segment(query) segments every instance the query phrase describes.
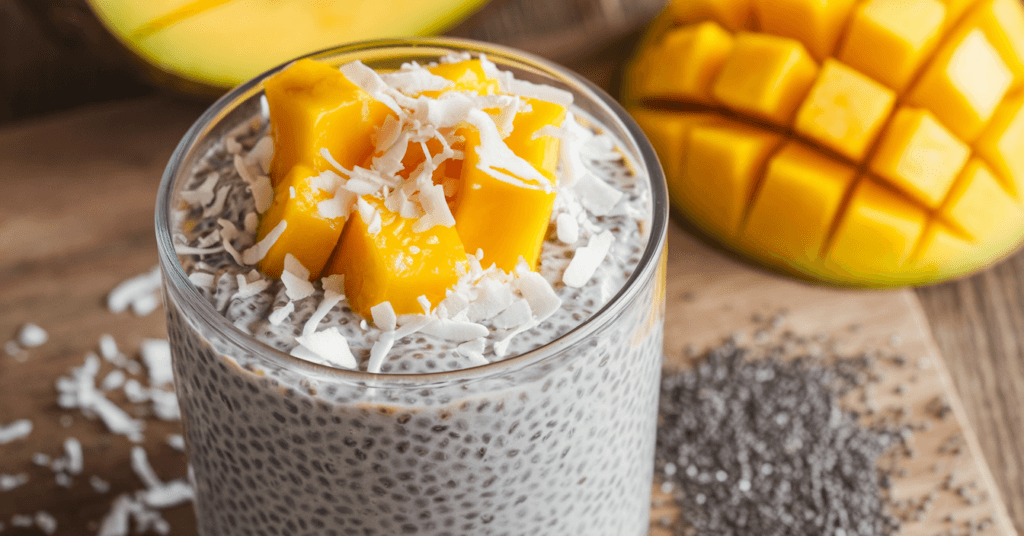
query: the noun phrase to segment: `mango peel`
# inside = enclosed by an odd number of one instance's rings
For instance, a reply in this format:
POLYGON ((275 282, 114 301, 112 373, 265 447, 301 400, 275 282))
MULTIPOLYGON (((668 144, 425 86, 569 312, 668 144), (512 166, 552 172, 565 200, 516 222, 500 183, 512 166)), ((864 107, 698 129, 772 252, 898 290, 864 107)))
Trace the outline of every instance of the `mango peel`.
POLYGON ((797 276, 840 285, 877 287, 937 282, 969 273, 1011 253, 1024 239, 1024 39, 1024 8, 1015 0, 879 0, 822 2, 813 0, 675 0, 652 25, 624 75, 623 99, 656 148, 665 169, 673 206, 705 233, 750 260, 797 276))

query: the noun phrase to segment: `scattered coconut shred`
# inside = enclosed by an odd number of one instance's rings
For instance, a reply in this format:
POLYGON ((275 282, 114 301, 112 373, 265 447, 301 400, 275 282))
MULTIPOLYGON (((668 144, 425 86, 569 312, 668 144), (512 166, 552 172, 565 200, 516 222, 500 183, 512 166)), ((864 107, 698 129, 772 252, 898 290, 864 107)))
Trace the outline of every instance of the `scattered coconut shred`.
MULTIPOLYGON (((516 113, 530 109, 523 96, 570 106, 574 98, 566 91, 515 79, 481 55, 480 59, 488 76, 498 80, 503 94, 482 96, 471 92, 448 91, 435 98, 412 95, 449 88, 453 83, 412 62, 395 72, 380 74, 358 61, 339 67, 347 78, 393 111, 377 132, 371 167, 344 168, 324 148, 321 155, 334 167, 313 179, 314 186, 332 197, 317 204, 320 217, 360 217, 372 232, 381 230, 381 215, 360 196, 379 195, 388 210, 416 220, 413 229, 420 232, 439 226, 451 227, 456 222, 445 200, 445 185, 434 185, 431 174, 447 160, 462 160, 454 127, 469 123, 480 132, 480 169, 500 181, 556 193, 552 228, 569 264, 550 263, 545 274, 532 271, 522 259, 512 272, 480 265, 484 251, 471 252, 457 283, 438 304, 421 297, 422 314, 396 315, 389 302, 372 307, 373 327, 360 324, 377 335, 368 355, 353 352, 352 341, 334 324, 321 325, 333 309, 346 306, 342 276, 331 276, 310 284, 308 270, 288 254, 279 285, 254 268, 288 226, 284 219, 259 242, 254 239, 259 215, 270 207, 273 195, 268 176, 274 148, 268 129, 267 104, 263 101, 264 116, 236 127, 225 137, 226 166, 201 166, 180 198, 183 206, 176 212, 177 228, 190 230, 175 235, 176 249, 192 283, 222 312, 243 300, 277 300, 264 318, 273 326, 296 325, 279 346, 296 357, 335 367, 381 372, 395 343, 418 332, 448 342, 473 367, 506 357, 514 337, 540 325, 562 307, 563 300, 552 283, 574 290, 586 286, 605 261, 614 242, 625 240, 609 230, 601 218, 622 214, 635 219, 634 226, 645 239, 647 214, 621 202, 624 192, 595 175, 593 161, 621 163, 623 158, 611 138, 581 125, 570 111, 561 127, 545 126, 536 136, 548 135, 561 139, 557 186, 508 148, 503 138, 510 133, 516 113), (405 180, 398 174, 409 143, 418 143, 429 158, 405 180), (427 148, 430 141, 440 142, 441 151, 433 155, 427 148), (248 197, 242 202, 234 202, 227 192, 248 197), (291 318, 300 310, 309 315, 305 321, 291 318), (299 302, 318 298, 316 307, 299 302), (561 271, 552 277, 550 265, 561 271), (235 173, 241 180, 230 182, 235 173)), ((601 298, 607 301, 629 275, 601 286, 601 298)), ((234 325, 260 338, 250 327, 253 319, 242 314, 234 325)), ((444 57, 442 63, 469 60, 469 54, 444 57)), ((649 194, 643 189, 639 202, 649 207, 649 194)))

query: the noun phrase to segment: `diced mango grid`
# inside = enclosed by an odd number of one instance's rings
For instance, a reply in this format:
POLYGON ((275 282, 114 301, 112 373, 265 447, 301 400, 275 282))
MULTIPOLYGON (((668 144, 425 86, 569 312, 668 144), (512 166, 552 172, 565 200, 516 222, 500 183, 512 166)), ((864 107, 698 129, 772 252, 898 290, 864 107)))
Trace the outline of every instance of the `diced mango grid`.
POLYGON ((823 262, 858 273, 883 272, 911 265, 948 263, 976 244, 1006 232, 1004 222, 1021 218, 1020 198, 1024 191, 1024 11, 1016 0, 843 0, 690 0, 671 4, 631 74, 629 100, 644 105, 633 112, 648 132, 660 131, 665 154, 677 154, 680 161, 664 162, 668 175, 715 177, 716 184, 685 184, 678 190, 697 189, 681 200, 731 239, 787 259, 823 262), (700 152, 700 162, 689 164, 687 156, 700 152), (872 266, 858 266, 873 255, 872 266))

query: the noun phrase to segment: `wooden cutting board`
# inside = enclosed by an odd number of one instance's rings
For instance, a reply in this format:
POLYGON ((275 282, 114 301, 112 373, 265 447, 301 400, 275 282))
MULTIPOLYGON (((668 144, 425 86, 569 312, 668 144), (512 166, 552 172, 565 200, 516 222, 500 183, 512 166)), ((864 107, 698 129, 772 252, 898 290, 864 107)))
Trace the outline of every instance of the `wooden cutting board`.
MULTIPOLYGON (((152 227, 153 209, 158 179, 174 145, 201 110, 197 106, 161 99, 149 99, 58 117, 0 131, 0 182, 5 188, 0 200, 0 344, 10 339, 23 322, 35 322, 50 331, 51 341, 19 360, 0 352, 0 424, 29 417, 37 427, 26 440, 0 446, 0 474, 29 473, 28 485, 0 496, 0 522, 9 522, 11 515, 47 510, 61 523, 57 534, 82 534, 105 514, 114 495, 141 487, 129 466, 130 443, 105 431, 100 423, 57 408, 53 382, 95 348, 100 334, 111 333, 127 353, 135 352, 143 338, 165 336, 160 312, 141 318, 108 312, 102 303, 107 292, 123 279, 146 271, 157 263, 152 227), (58 455, 64 438, 77 436, 85 450, 85 471, 68 490, 56 485, 51 471, 30 463, 34 452, 58 455), (96 494, 87 483, 92 473, 112 482, 113 488, 107 495, 96 494), (59 420, 65 413, 74 417, 67 427, 59 420)), ((845 340, 848 347, 888 345, 894 333, 901 339, 900 351, 914 361, 924 358, 932 366, 888 375, 893 389, 879 388, 879 404, 909 405, 917 415, 938 395, 947 395, 955 417, 937 423, 929 434, 917 434, 916 445, 922 456, 910 463, 908 477, 897 482, 897 492, 907 499, 926 495, 949 471, 932 472, 938 447, 958 433, 966 445, 955 466, 958 482, 976 481, 986 500, 972 507, 952 491, 941 491, 924 522, 906 526, 906 535, 944 534, 951 526, 943 521, 950 513, 959 521, 991 516, 996 523, 982 534, 1013 535, 1013 530, 941 359, 936 351, 917 300, 911 292, 842 291, 803 284, 749 267, 699 243, 674 223, 670 227, 665 350, 669 369, 684 366, 683 348, 690 344, 702 348, 736 332, 751 330, 754 313, 767 317, 787 308, 785 327, 802 334, 830 333, 845 340), (906 395, 891 393, 898 382, 908 386, 906 395), (847 328, 860 325, 856 335, 847 328)), ((159 475, 166 480, 184 476, 185 458, 162 442, 165 435, 177 431, 177 424, 151 421, 145 446, 159 475)), ((189 506, 164 512, 176 535, 195 534, 189 506)), ((659 525, 661 519, 676 516, 665 495, 657 491, 652 535, 673 534, 659 525)))
MULTIPOLYGON (((907 365, 885 367, 883 382, 877 385, 874 399, 880 410, 908 407, 912 421, 928 418, 932 422, 930 431, 916 431, 912 444, 918 455, 901 463, 907 474, 894 480, 895 499, 915 504, 935 492, 932 506, 919 521, 904 522, 901 534, 911 536, 967 533, 964 523, 991 518, 991 525, 976 534, 1008 536, 1016 534, 953 384, 933 340, 919 302, 911 290, 881 291, 836 289, 808 284, 751 267, 698 241, 673 222, 669 232, 669 260, 665 332, 666 372, 685 369, 692 360, 686 356, 720 344, 727 337, 738 336, 747 342, 766 322, 753 319, 782 318, 778 331, 791 330, 795 335, 833 337, 840 345, 840 354, 853 355, 858 350, 879 349, 906 357, 907 365), (946 419, 933 418, 934 400, 945 400, 952 412, 946 419), (966 486, 964 498, 958 489, 966 486)), ((670 494, 663 493, 655 482, 651 536, 671 536, 678 516, 670 494)), ((852 409, 860 409, 859 400, 851 400, 852 409)))

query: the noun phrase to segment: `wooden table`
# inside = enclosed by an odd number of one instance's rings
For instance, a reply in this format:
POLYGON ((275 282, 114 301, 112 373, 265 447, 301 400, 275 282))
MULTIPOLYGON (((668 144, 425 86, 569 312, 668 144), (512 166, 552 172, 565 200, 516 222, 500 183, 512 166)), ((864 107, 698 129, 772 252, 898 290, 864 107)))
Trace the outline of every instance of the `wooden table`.
MULTIPOLYGON (((60 438, 98 432, 100 424, 77 419, 68 430, 41 417, 56 413, 52 381, 80 362, 85 351, 95 348, 99 333, 110 332, 126 347, 137 347, 142 337, 162 336, 162 318, 104 314, 100 304, 107 291, 124 278, 143 272, 155 263, 155 243, 152 231, 152 209, 159 174, 177 140, 201 110, 201 106, 163 98, 98 107, 0 129, 0 303, 0 344, 13 336, 16 327, 27 321, 47 323, 53 341, 32 354, 30 363, 17 363, 0 352, 0 424, 26 415, 36 418, 39 437, 53 438, 51 452, 56 455, 60 438), (68 169, 76 169, 75 177, 89 176, 92 182, 67 182, 68 169), (139 126, 158 120, 167 128, 155 133, 139 126), (61 311, 41 308, 57 299, 66 306, 61 311), (117 190, 117 197, 95 194, 117 190), (87 174, 75 167, 92 165, 87 174), (98 311, 84 317, 82 310, 98 311)), ((1018 531, 1024 533, 1024 335, 1024 255, 1023 251, 980 274, 959 281, 916 290, 943 356, 952 375, 1018 531)), ((613 40, 568 64, 605 87, 614 87, 616 71, 634 38, 628 35, 613 40)), ((115 490, 137 487, 124 459, 105 460, 102 444, 86 450, 88 469, 125 476, 114 481, 115 490)), ((76 503, 70 517, 83 526, 101 516, 110 497, 76 503)), ((7 459, 28 459, 37 448, 0 445, 0 474, 7 459)), ((16 510, 18 499, 0 495, 0 522, 16 510)), ((28 484, 28 494, 50 492, 53 482, 28 484)), ((180 477, 175 468, 156 466, 164 478, 180 477)), ((172 521, 188 519, 189 513, 178 510, 167 515, 172 521)))

